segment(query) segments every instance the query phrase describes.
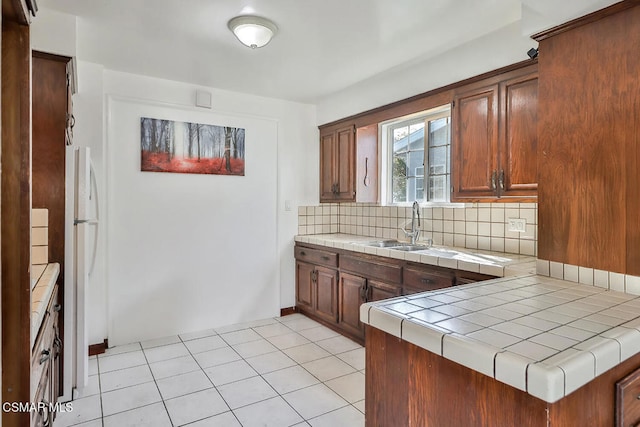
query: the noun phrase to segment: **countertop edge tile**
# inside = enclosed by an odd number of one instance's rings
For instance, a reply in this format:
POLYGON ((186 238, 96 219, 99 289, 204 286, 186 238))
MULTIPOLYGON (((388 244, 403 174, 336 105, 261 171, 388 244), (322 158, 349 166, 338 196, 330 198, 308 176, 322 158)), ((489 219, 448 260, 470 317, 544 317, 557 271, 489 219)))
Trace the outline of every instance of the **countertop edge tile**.
POLYGON ((559 400, 565 396, 564 387, 565 389, 565 373, 560 367, 554 366, 548 366, 542 363, 533 363, 528 366, 527 371, 527 393, 539 398, 549 403, 553 403, 559 400))
POLYGON ((505 352, 496 353, 495 364, 495 379, 520 390, 526 392, 527 390, 527 383, 526 378, 528 365, 535 362, 532 360, 527 358, 513 353, 505 352))
POLYGON ((440 328, 434 325, 430 325, 426 328, 424 323, 416 319, 407 319, 402 324, 402 339, 416 345, 440 356, 443 354, 443 337, 451 332, 443 328, 440 328))
POLYGON ((450 360, 493 378, 494 378, 494 362, 496 354, 502 350, 485 344, 458 334, 448 334, 443 337, 442 346, 442 356, 450 360))

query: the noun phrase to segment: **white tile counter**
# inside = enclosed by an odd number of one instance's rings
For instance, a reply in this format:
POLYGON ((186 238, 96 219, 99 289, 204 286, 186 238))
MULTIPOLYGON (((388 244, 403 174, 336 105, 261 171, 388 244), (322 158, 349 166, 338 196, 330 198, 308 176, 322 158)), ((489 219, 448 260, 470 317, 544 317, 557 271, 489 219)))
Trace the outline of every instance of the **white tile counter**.
POLYGON ((361 321, 443 357, 496 379, 550 403, 557 401, 640 351, 640 297, 586 285, 531 274, 518 277, 508 277, 385 300, 361 305, 361 321))
POLYGON ((336 233, 338 234, 303 235, 294 237, 296 242, 313 244, 340 249, 426 264, 502 277, 535 273, 536 269, 536 261, 535 257, 496 252, 439 246, 435 246, 429 249, 416 251, 405 251, 388 248, 380 248, 366 245, 367 242, 384 240, 370 237, 336 233))

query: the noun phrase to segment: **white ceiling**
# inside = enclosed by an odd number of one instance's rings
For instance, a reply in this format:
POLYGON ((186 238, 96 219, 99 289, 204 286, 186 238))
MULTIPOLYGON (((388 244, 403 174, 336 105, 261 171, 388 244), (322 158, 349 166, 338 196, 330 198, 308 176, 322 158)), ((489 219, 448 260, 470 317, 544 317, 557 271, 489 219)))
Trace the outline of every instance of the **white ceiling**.
POLYGON ((422 61, 520 20, 524 6, 534 11, 538 19, 553 24, 616 1, 597 0, 415 0, 89 0, 39 0, 41 7, 78 16, 77 53, 79 59, 103 64, 106 68, 265 96, 310 103, 373 76, 416 61, 422 61), (279 27, 279 33, 266 48, 252 50, 241 45, 227 28, 228 19, 243 13, 251 13, 271 18, 279 27))

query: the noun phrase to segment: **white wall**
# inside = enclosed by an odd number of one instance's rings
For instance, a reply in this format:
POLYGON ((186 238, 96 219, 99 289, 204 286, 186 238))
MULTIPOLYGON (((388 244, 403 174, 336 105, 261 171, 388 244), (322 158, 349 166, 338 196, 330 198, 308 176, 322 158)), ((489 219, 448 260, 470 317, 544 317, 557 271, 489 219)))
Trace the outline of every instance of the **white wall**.
POLYGON ((395 69, 359 83, 322 99, 317 104, 318 124, 323 124, 400 100, 505 66, 528 59, 526 52, 532 47, 537 47, 537 43, 523 34, 521 22, 516 22, 478 39, 472 41, 426 61, 412 63, 404 67, 395 69))
POLYGON ((48 9, 40 9, 36 17, 30 27, 31 45, 34 50, 66 56, 72 57, 76 55, 76 32, 77 18, 73 15, 66 14, 48 9))
POLYGON ((79 61, 79 93, 73 98, 77 119, 75 139, 79 145, 90 145, 101 189, 101 234, 98 260, 91 281, 89 325, 90 342, 97 343, 108 337, 111 345, 276 315, 280 308, 295 305, 293 238, 297 231, 297 206, 316 203, 318 195, 318 155, 315 107, 106 70, 100 65, 79 61), (144 114, 207 123, 233 123, 247 127, 247 176, 233 177, 146 173, 139 172, 139 116, 144 114), (194 108, 195 89, 205 89, 213 94, 213 110, 194 108), (186 226, 174 224, 173 217, 156 213, 165 211, 187 219, 186 226), (291 201, 291 211, 285 211, 285 200, 291 201), (106 138, 101 137, 104 116, 106 138))

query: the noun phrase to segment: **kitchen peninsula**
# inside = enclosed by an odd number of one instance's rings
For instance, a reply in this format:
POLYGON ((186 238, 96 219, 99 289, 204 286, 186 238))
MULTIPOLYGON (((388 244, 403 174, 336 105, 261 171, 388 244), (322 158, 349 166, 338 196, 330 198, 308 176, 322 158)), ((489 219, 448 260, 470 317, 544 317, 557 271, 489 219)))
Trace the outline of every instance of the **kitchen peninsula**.
POLYGON ((615 409, 622 409, 623 393, 615 408, 615 384, 640 365, 640 297, 538 275, 527 275, 512 278, 505 278, 367 304, 361 306, 361 320, 368 325, 366 332, 367 360, 367 425, 537 425, 541 426, 594 425, 611 425, 615 409))

